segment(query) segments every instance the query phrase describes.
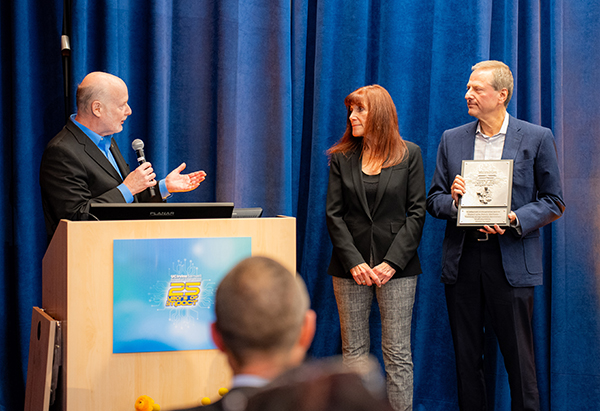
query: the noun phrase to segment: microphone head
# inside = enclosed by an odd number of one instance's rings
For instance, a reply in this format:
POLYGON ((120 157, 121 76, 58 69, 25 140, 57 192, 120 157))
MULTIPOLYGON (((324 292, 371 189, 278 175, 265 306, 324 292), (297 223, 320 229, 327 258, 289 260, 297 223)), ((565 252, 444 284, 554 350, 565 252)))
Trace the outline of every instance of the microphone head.
POLYGON ((132 149, 136 151, 144 148, 144 142, 140 139, 135 139, 132 143, 132 149))

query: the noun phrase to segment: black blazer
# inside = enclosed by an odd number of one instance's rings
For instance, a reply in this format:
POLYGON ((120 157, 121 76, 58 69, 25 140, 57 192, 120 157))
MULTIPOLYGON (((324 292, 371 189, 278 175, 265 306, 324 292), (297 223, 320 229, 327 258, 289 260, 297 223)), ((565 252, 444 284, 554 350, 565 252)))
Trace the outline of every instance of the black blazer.
POLYGON ((400 164, 382 169, 380 176, 373 215, 370 214, 362 178, 362 166, 359 152, 333 154, 331 159, 326 211, 327 225, 333 246, 333 251, 328 273, 333 276, 351 278, 350 269, 359 264, 369 263, 371 252, 375 266, 386 260, 396 271, 394 278, 416 275, 422 273, 417 251, 425 219, 426 194, 423 163, 420 148, 415 144, 407 141, 408 155, 400 164))
MULTIPOLYGON (((117 187, 124 181, 106 157, 95 144, 70 118, 66 125, 48 144, 43 154, 40 169, 40 182, 42 203, 48 236, 50 239, 61 219, 79 220, 86 219, 90 203, 124 203, 125 199, 117 187)), ((129 174, 130 170, 113 138, 111 145, 111 151, 124 178, 129 174)), ((135 202, 162 201, 159 194, 152 199, 147 190, 135 196, 135 202)))

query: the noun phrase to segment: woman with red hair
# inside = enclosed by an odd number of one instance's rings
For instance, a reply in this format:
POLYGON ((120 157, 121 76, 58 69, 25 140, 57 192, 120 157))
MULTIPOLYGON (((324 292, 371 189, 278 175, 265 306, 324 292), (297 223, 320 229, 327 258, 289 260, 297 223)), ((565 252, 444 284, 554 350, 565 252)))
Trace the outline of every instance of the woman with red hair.
POLYGON ((369 319, 373 297, 377 298, 381 317, 382 335, 382 350, 385 367, 388 398, 395 410, 412 410, 413 382, 413 368, 410 343, 411 323, 418 274, 422 273, 417 251, 425 219, 426 193, 422 158, 419 146, 402 139, 399 133, 396 108, 389 93, 382 86, 373 85, 360 88, 346 97, 345 102, 348 111, 346 131, 341 139, 327 151, 330 156, 330 169, 326 211, 328 229, 333 246, 333 251, 328 271, 332 278, 340 318, 343 361, 348 366, 361 365, 366 359, 370 350, 369 319))

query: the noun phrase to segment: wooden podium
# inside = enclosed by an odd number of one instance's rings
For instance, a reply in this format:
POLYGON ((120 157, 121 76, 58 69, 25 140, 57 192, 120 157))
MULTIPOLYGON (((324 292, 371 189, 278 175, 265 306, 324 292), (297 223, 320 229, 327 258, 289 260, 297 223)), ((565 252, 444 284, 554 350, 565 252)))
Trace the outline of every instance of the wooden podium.
POLYGON ((218 399, 218 389, 229 385, 231 372, 224 356, 216 350, 202 350, 123 354, 112 354, 113 330, 113 240, 122 239, 245 237, 252 237, 252 255, 268 256, 280 262, 295 274, 296 267, 296 244, 295 219, 288 217, 271 218, 88 222, 61 221, 43 260, 43 309, 53 318, 61 322, 62 334, 62 366, 55 404, 51 410, 76 411, 134 410, 135 400, 141 395, 150 395, 164 410, 198 405, 203 397, 218 399))

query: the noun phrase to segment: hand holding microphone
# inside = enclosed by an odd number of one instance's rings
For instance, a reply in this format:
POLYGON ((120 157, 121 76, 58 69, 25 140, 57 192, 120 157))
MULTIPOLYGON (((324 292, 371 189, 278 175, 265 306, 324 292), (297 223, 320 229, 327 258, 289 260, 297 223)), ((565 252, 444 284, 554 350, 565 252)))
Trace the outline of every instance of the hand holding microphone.
POLYGON ((147 162, 143 151, 144 145, 143 141, 139 139, 135 139, 132 143, 132 147, 136 153, 139 166, 125 178, 124 183, 134 195, 143 191, 148 187, 150 191, 150 195, 154 197, 156 194, 154 186, 156 185, 155 179, 156 175, 153 170, 151 163, 147 162))
MULTIPOLYGON (((144 145, 143 141, 139 139, 135 139, 132 143, 132 147, 136 153, 138 162, 141 165, 129 175, 124 182, 130 189, 134 195, 144 190, 145 188, 150 187, 151 196, 155 195, 154 185, 156 185, 154 178, 156 177, 150 163, 146 161, 143 149, 144 145), (129 186, 127 180, 131 177, 132 182, 140 183, 143 185, 139 190, 135 191, 129 186)), ((186 168, 186 164, 183 163, 168 174, 165 180, 166 188, 169 193, 184 192, 195 190, 206 177, 206 173, 202 170, 193 172, 188 174, 180 174, 186 168)))

